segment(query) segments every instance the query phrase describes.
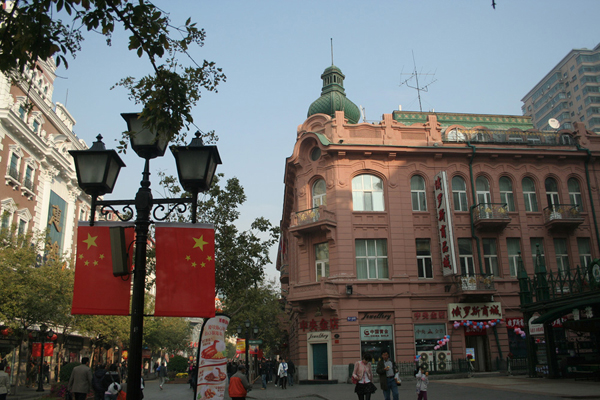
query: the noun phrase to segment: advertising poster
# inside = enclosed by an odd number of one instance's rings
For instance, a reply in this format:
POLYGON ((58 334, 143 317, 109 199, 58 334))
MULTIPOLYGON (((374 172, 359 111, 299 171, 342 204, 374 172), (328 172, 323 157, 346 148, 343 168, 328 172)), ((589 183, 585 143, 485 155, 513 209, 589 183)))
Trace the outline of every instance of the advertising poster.
POLYGON ((236 353, 239 354, 244 354, 245 352, 245 339, 239 339, 238 337, 236 344, 236 353))
POLYGON ((229 317, 218 313, 215 317, 205 320, 200 337, 198 355, 198 372, 195 399, 200 399, 223 400, 225 396, 227 378, 226 369, 227 360, 225 354, 226 345, 225 340, 225 335, 230 319, 229 317))

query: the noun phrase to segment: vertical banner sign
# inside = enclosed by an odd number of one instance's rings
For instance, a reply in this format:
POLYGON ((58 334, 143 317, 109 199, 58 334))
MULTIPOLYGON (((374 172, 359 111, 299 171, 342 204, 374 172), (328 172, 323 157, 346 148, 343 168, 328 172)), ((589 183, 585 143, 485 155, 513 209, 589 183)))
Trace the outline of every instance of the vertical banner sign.
POLYGON ((238 338, 236 344, 236 354, 245 354, 245 348, 246 342, 245 344, 245 339, 242 339, 238 338))
MULTIPOLYGON (((127 248, 132 249, 129 245, 134 241, 134 227, 133 223, 96 222, 94 226, 89 226, 88 222, 80 221, 77 232, 77 249, 74 288, 71 314, 104 315, 129 315, 130 309, 130 298, 131 280, 113 276, 112 256, 110 234, 110 226, 125 226, 125 237, 127 248)), ((133 250, 129 250, 128 262, 131 266, 133 250)))
POLYGON ((436 217, 438 221, 438 230, 441 254, 442 266, 442 270, 444 276, 457 274, 457 268, 453 233, 452 214, 448 197, 448 189, 447 176, 445 171, 440 171, 434 178, 435 191, 434 189, 436 208, 436 217))
POLYGON ((225 315, 219 314, 212 318, 206 319, 203 325, 199 341, 197 363, 198 367, 197 384, 195 396, 196 400, 202 399, 223 400, 225 397, 227 378, 226 370, 227 368, 227 360, 225 354, 226 345, 225 338, 225 333, 231 318, 225 315))
POLYGON ((154 316, 211 318, 215 316, 215 237, 214 226, 210 224, 166 223, 155 223, 156 292, 155 309, 154 316))
POLYGON ((47 227, 48 229, 49 247, 47 259, 57 261, 62 253, 63 246, 64 228, 67 203, 59 196, 55 192, 51 191, 49 201, 48 218, 47 227))

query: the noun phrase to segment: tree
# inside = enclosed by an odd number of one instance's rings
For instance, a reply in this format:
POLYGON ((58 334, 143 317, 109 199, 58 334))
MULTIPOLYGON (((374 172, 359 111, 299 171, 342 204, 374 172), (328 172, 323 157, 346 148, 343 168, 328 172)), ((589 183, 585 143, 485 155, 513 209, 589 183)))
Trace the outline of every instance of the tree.
MULTIPOLYGON (((72 293, 73 272, 67 269, 61 260, 51 261, 38 265, 38 258, 40 253, 48 250, 43 235, 19 235, 13 230, 5 229, 0 230, 0 296, 0 317, 3 324, 13 329, 21 345, 26 340, 29 329, 36 325, 46 324, 51 327, 57 326, 64 318, 66 312, 70 312, 70 305, 72 293)), ((20 356, 17 371, 17 382, 20 369, 20 356)))
MULTIPOLYGON (((140 78, 126 77, 116 84, 128 88, 130 99, 143 106, 142 114, 147 120, 148 126, 166 134, 170 140, 184 139, 185 133, 178 133, 192 122, 191 109, 201 97, 201 90, 216 91, 217 85, 226 78, 221 69, 216 67, 215 63, 204 60, 200 65, 188 56, 190 46, 203 46, 206 34, 189 19, 181 26, 173 26, 169 15, 146 0, 16 0, 12 2, 4 2, 4 7, 0 7, 0 71, 8 75, 18 72, 22 73, 26 66, 32 67, 35 63, 55 56, 57 65, 63 64, 68 67, 67 56, 75 57, 83 41, 83 31, 94 31, 106 37, 107 44, 111 45, 112 34, 117 26, 123 27, 129 34, 129 49, 136 52, 138 57, 147 57, 155 73, 140 78), (178 56, 189 57, 191 66, 179 61, 178 56)), ((125 136, 119 145, 122 150, 126 149, 127 141, 125 136)))

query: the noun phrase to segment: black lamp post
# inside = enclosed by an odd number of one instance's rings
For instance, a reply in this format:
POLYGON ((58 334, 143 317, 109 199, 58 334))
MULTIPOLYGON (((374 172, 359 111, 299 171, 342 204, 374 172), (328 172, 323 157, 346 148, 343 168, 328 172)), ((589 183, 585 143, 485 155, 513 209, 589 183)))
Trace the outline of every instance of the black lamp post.
POLYGON ((86 193, 92 196, 92 207, 90 219, 90 225, 94 224, 96 205, 101 206, 101 213, 108 214, 107 208, 111 209, 120 220, 125 221, 133 219, 132 206, 136 209, 135 231, 136 235, 135 261, 131 305, 130 344, 128 360, 128 400, 141 400, 141 379, 144 299, 146 274, 146 249, 149 227, 151 223, 151 211, 154 220, 165 220, 174 211, 181 213, 185 212, 189 204, 192 211, 192 223, 196 223, 197 193, 209 188, 211 184, 217 164, 221 162, 216 146, 203 146, 199 138, 193 139, 191 145, 177 147, 178 153, 193 154, 176 157, 181 182, 185 190, 191 190, 194 198, 164 199, 153 199, 150 184, 149 160, 164 155, 168 142, 165 135, 149 129, 145 121, 136 113, 120 114, 126 120, 133 150, 146 162, 136 197, 132 200, 97 201, 97 197, 112 192, 120 169, 124 164, 114 150, 106 150, 100 136, 90 150, 70 151, 75 160, 79 187, 86 193), (165 211, 165 205, 169 208, 163 217, 157 216, 157 211, 165 211), (126 213, 115 212, 115 206, 122 207, 126 213), (185 176, 180 174, 185 170, 185 176))
POLYGON ((52 330, 48 330, 48 328, 45 324, 41 324, 38 334, 41 341, 41 352, 39 360, 38 379, 38 387, 36 392, 44 392, 43 383, 44 376, 43 375, 43 363, 44 357, 45 337, 51 337, 55 334, 52 330))
MULTIPOLYGON (((249 362, 248 358, 249 346, 249 337, 250 329, 249 329, 251 324, 250 320, 247 319, 244 324, 246 329, 245 330, 245 357, 246 375, 248 378, 249 374, 249 362)), ((241 335, 243 330, 241 325, 237 326, 237 331, 238 335, 241 335)), ((256 336, 258 332, 258 328, 256 325, 253 329, 254 336, 256 336)))

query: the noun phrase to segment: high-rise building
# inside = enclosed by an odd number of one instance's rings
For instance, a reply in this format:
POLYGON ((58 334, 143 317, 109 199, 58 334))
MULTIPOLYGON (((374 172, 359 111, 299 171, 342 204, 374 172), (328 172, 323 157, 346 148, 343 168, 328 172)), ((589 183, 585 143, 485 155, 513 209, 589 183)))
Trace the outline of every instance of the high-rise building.
MULTIPOLYGON (((368 351, 377 359, 383 350, 389 350, 393 360, 405 363, 403 373, 411 375, 416 354, 433 372, 449 372, 470 354, 478 371, 498 370, 508 355, 527 358, 526 340, 519 331, 527 328, 530 317, 521 312, 519 292, 523 289, 518 275, 540 273, 542 264, 560 278, 549 283, 553 297, 574 294, 575 288, 564 282, 580 268, 587 268, 600 253, 596 212, 600 204, 598 194, 600 137, 576 122, 573 131, 536 131, 529 116, 393 111, 374 123, 359 123, 357 109, 343 91, 343 73, 333 65, 323 72, 323 95, 310 106, 307 118, 296 130, 296 142, 285 164, 282 236, 277 266, 281 273, 282 295, 289 318, 289 340, 281 351, 297 365, 299 379, 347 382, 349 366, 368 351)), ((540 366, 557 353, 563 358, 576 351, 560 318, 575 306, 550 313, 546 331, 553 330, 553 346, 544 347, 544 329, 532 330, 540 366)))
POLYGON ((67 151, 88 149, 85 143, 72 132, 75 121, 64 105, 52 102, 56 66, 53 58, 26 69, 23 74, 0 75, 0 176, 4 176, 5 184, 0 186, 0 208, 2 229, 16 226, 18 233, 32 232, 48 232, 51 248, 45 257, 56 257, 72 254, 75 244, 77 220, 87 220, 90 210, 89 196, 79 190, 73 160, 67 151))
POLYGON ((573 49, 536 85, 524 96, 522 110, 523 114, 531 117, 534 127, 539 130, 567 129, 572 130, 574 122, 583 122, 589 130, 600 133, 600 43, 593 50, 585 49, 573 49), (555 128, 549 124, 549 119, 557 119, 559 127, 555 128))

